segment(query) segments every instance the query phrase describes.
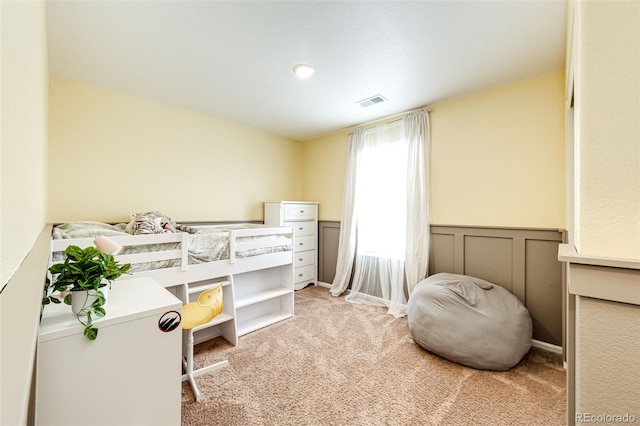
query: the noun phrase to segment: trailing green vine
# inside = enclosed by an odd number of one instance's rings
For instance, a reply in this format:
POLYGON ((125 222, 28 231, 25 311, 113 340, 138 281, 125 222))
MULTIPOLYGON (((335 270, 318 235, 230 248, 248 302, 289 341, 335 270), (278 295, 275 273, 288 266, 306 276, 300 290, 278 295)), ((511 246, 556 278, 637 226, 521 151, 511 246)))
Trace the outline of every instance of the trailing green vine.
POLYGON ((49 269, 53 277, 53 284, 47 279, 45 283, 44 294, 41 305, 47 305, 51 303, 57 304, 62 303, 60 299, 54 295, 55 291, 62 293, 69 291, 63 298, 64 304, 71 305, 72 293, 82 290, 89 291, 93 289, 96 293, 96 300, 90 305, 82 308, 81 312, 76 315, 77 319, 84 327, 84 335, 90 340, 96 340, 99 330, 93 326, 94 317, 104 317, 106 312, 103 306, 106 300, 104 294, 100 289, 105 280, 110 287, 112 281, 127 273, 131 265, 127 263, 122 265, 116 261, 113 255, 104 253, 92 246, 82 249, 77 246, 71 245, 65 251, 66 258, 64 262, 52 265, 49 269), (86 316, 86 320, 82 321, 81 316, 86 316))

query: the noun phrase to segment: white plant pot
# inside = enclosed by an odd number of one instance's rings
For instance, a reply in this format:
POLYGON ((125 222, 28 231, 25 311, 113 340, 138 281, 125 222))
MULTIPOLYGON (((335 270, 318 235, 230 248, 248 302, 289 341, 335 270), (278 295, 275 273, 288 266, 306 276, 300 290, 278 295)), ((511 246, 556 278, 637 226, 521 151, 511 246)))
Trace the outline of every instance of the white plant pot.
MULTIPOLYGON (((77 315, 86 316, 86 313, 82 310, 92 305, 97 298, 96 291, 94 290, 72 290, 71 293, 71 308, 73 313, 77 315)), ((101 306, 105 307, 107 305, 108 297, 108 292, 109 284, 103 284, 100 288, 100 290, 103 294, 105 298, 105 303, 101 306)))

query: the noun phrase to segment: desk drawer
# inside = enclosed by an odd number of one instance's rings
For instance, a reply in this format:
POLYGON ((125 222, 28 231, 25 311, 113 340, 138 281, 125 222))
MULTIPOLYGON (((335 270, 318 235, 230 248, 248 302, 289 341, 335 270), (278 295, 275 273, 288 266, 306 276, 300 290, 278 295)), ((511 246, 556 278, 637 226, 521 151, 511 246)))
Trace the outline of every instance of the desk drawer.
POLYGON ((313 220, 316 218, 317 210, 317 205, 313 204, 286 204, 284 217, 285 221, 292 220, 313 220))
POLYGON ((295 252, 300 252, 310 250, 315 250, 316 246, 316 238, 314 234, 310 236, 306 236, 295 238, 295 252))
POLYGON ((289 226, 293 227, 294 232, 294 236, 316 235, 316 221, 303 221, 297 222, 285 222, 285 226, 289 226))

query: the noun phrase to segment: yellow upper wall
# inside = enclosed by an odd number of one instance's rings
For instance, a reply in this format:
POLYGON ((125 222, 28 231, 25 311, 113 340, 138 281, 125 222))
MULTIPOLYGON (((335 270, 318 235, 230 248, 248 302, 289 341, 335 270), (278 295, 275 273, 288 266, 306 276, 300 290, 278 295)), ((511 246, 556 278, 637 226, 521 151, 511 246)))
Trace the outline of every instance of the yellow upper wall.
POLYGON ((55 222, 76 220, 127 221, 130 213, 158 210, 179 221, 263 220, 263 201, 283 199, 297 199, 302 197, 301 166, 302 148, 299 142, 103 87, 50 75, 49 140, 49 202, 48 221, 55 222))
POLYGON ((583 255, 635 259, 640 259, 640 2, 629 0, 612 2, 580 2, 578 10, 579 26, 576 34, 577 62, 575 79, 576 93, 576 148, 579 152, 579 189, 579 200, 576 206, 579 238, 579 253, 583 255))
MULTIPOLYGON (((431 106, 431 224, 565 228, 565 157, 564 70, 431 106)), ((304 193, 306 198, 320 201, 320 220, 340 220, 344 177, 349 133, 345 131, 304 143, 304 193)))
POLYGON ((348 130, 310 141, 304 142, 303 147, 303 193, 308 200, 319 201, 318 216, 320 220, 332 220, 339 221, 341 217, 342 201, 348 146, 348 130))
POLYGON ((564 71, 562 70, 433 106, 431 116, 432 137, 431 166, 431 200, 432 224, 561 228, 565 227, 565 154, 564 71))
POLYGON ((47 136, 47 44, 44 2, 7 2, 3 1, 1 11, 2 68, 0 72, 1 78, 1 158, 0 169, 1 173, 0 202, 1 207, 0 224, 0 287, 8 281, 30 250, 46 222, 47 136))

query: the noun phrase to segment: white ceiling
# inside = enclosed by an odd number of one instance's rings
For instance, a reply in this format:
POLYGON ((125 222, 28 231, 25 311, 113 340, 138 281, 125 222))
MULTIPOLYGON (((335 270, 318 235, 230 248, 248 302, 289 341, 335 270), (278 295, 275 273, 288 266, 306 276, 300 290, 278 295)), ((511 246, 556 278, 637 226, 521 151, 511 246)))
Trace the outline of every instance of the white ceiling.
POLYGON ((51 73, 102 85, 298 140, 306 140, 366 122, 564 68, 565 52, 566 0, 536 1, 219 1, 58 1, 47 1, 49 68, 51 73), (296 80, 291 68, 298 63, 311 63, 317 71, 309 81, 296 80), (389 101, 366 108, 355 103, 379 93, 389 101))

